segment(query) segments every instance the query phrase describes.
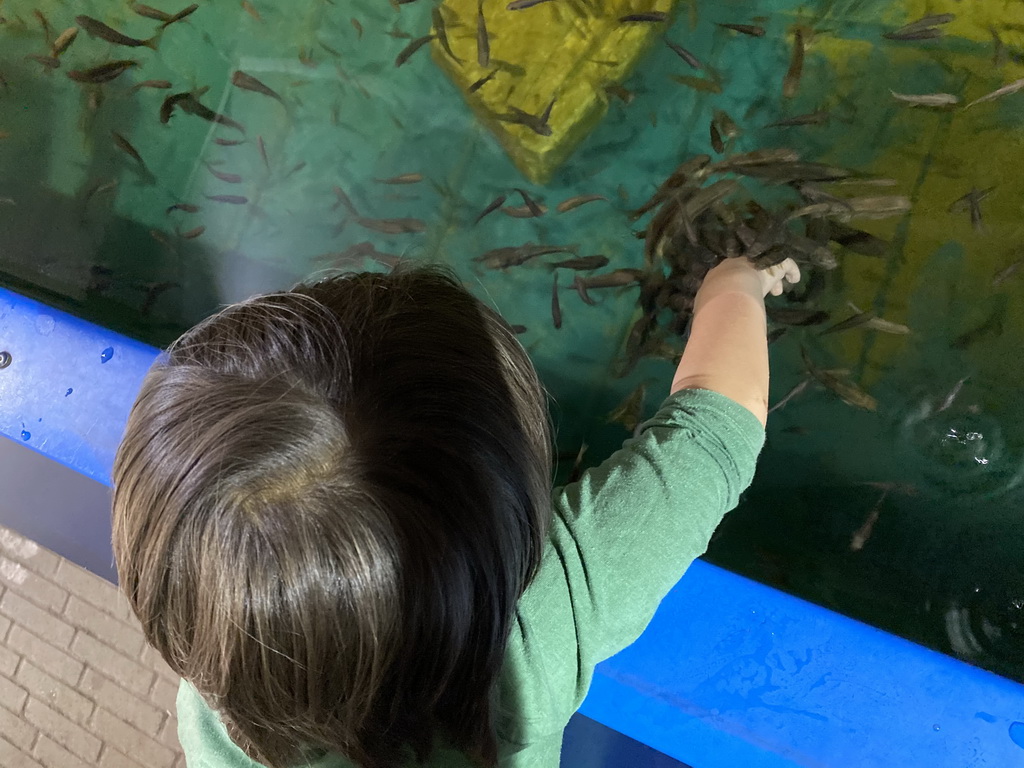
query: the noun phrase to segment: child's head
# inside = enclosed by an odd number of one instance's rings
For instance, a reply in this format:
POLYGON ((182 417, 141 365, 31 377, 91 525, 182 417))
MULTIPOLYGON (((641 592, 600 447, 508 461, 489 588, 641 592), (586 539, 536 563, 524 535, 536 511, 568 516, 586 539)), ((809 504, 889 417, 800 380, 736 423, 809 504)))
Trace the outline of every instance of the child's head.
POLYGON ((488 762, 496 755, 489 705, 518 600, 539 564, 550 513, 550 443, 545 399, 535 371, 507 324, 441 270, 420 268, 385 275, 364 273, 333 278, 233 305, 186 333, 148 373, 132 411, 114 466, 114 549, 122 587, 154 648, 218 710, 234 741, 256 761, 283 767, 299 760, 298 745, 337 751, 366 766, 396 764, 408 746, 424 759, 433 733, 488 762))

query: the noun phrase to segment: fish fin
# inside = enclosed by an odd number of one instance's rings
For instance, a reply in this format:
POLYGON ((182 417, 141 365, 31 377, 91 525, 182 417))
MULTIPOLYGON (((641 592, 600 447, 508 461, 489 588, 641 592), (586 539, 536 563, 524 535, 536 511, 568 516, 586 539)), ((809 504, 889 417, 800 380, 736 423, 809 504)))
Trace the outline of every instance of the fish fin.
POLYGON ((146 40, 142 43, 147 47, 155 51, 157 50, 163 33, 164 27, 161 27, 153 36, 146 40))

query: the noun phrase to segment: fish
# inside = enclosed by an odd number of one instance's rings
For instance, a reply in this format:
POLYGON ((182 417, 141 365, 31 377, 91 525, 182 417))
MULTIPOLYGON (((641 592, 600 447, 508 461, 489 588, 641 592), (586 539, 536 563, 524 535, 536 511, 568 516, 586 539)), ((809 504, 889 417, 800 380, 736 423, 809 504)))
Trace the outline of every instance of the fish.
POLYGON ((131 90, 138 90, 143 88, 168 89, 172 87, 172 83, 167 80, 144 80, 132 86, 131 90))
POLYGON ((534 217, 538 217, 543 216, 547 208, 543 208, 539 205, 528 195, 526 191, 520 188, 514 188, 515 192, 519 193, 523 200, 525 205, 534 217))
POLYGON ((166 208, 166 213, 169 214, 175 211, 181 211, 187 213, 195 213, 200 210, 199 206, 193 204, 183 203, 177 203, 166 208))
POLYGON ((139 66, 139 62, 132 60, 118 60, 99 65, 86 70, 73 70, 68 72, 67 76, 74 81, 83 83, 96 84, 109 82, 117 78, 130 68, 139 66))
POLYGON ((912 106, 920 106, 939 107, 955 105, 959 102, 959 98, 953 94, 945 93, 919 94, 906 94, 900 93, 890 90, 890 92, 896 100, 910 104, 912 106))
POLYGON ((470 93, 474 93, 493 78, 497 74, 498 70, 494 70, 489 74, 479 79, 469 86, 468 91, 470 93))
POLYGON ((77 15, 75 19, 76 24, 83 29, 92 37, 101 39, 114 44, 130 47, 147 47, 156 50, 159 34, 146 40, 142 40, 125 35, 92 17, 84 15, 77 15))
POLYGON ((699 70, 703 68, 703 64, 693 53, 679 45, 666 38, 665 37, 664 41, 668 47, 690 66, 694 69, 699 70))
POLYGON ((947 410, 951 407, 961 391, 969 376, 965 376, 958 381, 944 398, 935 412, 937 413, 941 413, 947 410))
POLYGON ((551 304, 552 318, 555 329, 560 329, 562 326, 562 315, 559 301, 558 290, 558 274, 556 269, 553 276, 551 304))
POLYGON ((638 386, 614 409, 610 413, 607 419, 609 423, 618 423, 634 434, 642 418, 644 402, 646 395, 646 384, 642 383, 638 386))
POLYGON ((408 173, 393 177, 382 179, 373 179, 378 183, 392 185, 405 185, 418 183, 423 180, 423 176, 418 173, 408 173))
POLYGON ((801 353, 805 366, 810 374, 828 389, 849 405, 871 411, 877 410, 877 400, 852 383, 846 381, 832 373, 817 368, 810 359, 805 348, 801 346, 801 353))
POLYGON ((767 317, 773 322, 793 326, 805 326, 821 324, 828 321, 830 317, 829 313, 821 310, 783 307, 768 307, 766 311, 767 317))
POLYGON ((716 153, 721 154, 725 152, 725 146, 718 128, 716 125, 714 119, 710 123, 710 141, 713 149, 716 153))
POLYGON ((522 325, 511 325, 510 327, 513 333, 517 335, 521 335, 523 333, 527 332, 527 327, 522 325))
POLYGON ((609 84, 604 86, 604 91, 610 96, 614 96, 627 105, 632 102, 635 96, 633 92, 618 84, 609 84))
POLYGON ((717 23, 717 26, 735 31, 748 36, 759 37, 763 37, 766 32, 763 26, 757 25, 726 23, 717 23))
POLYGON ((270 165, 269 160, 266 149, 265 143, 262 136, 258 136, 257 143, 258 149, 265 166, 268 171, 270 170, 270 165))
POLYGON ((506 10, 513 11, 528 9, 549 1, 550 0, 513 0, 506 5, 506 10))
POLYGON ((502 213, 513 218, 532 218, 544 215, 548 210, 546 206, 534 204, 534 208, 526 205, 514 207, 506 207, 502 208, 502 213))
POLYGON ((572 285, 585 303, 592 305, 595 303, 589 296, 588 290, 594 289, 626 287, 640 283, 643 275, 641 270, 630 268, 624 268, 608 273, 583 277, 577 274, 572 285))
POLYGON ((692 76, 676 75, 672 74, 670 78, 677 83, 690 87, 697 91, 713 93, 721 93, 722 89, 721 84, 715 80, 692 76))
POLYGON ((791 98, 796 95, 800 83, 805 53, 803 30, 798 27, 794 30, 794 37, 793 48, 789 66, 783 80, 782 94, 784 98, 791 98))
POLYGON ((239 139, 228 139, 216 137, 212 140, 217 145, 226 147, 237 146, 245 143, 245 140, 239 139))
POLYGON ((851 551, 856 552, 861 550, 868 541, 879 518, 880 512, 881 500, 869 513, 861 527, 852 535, 849 547, 851 551))
POLYGON ((964 106, 964 110, 977 104, 997 99, 1003 96, 1009 95, 1017 92, 1024 88, 1024 78, 1021 78, 997 89, 987 94, 972 101, 964 106))
POLYGON ((364 30, 362 25, 359 20, 354 17, 350 18, 350 22, 357 34, 357 39, 362 39, 363 34, 364 30))
POLYGON ((585 271, 602 268, 608 264, 609 260, 606 256, 599 254, 588 256, 568 259, 553 263, 549 266, 553 268, 563 268, 580 271, 585 271))
POLYGON ((911 208, 911 202, 909 197, 901 195, 888 195, 884 196, 870 196, 847 198, 843 200, 850 213, 845 215, 850 218, 856 218, 879 219, 908 212, 911 208))
POLYGON ((367 229, 385 234, 402 234, 427 231, 426 223, 419 219, 409 218, 378 219, 358 216, 354 219, 357 224, 367 229))
POLYGON ((67 50, 77 37, 79 31, 78 27, 70 27, 62 32, 55 40, 51 48, 51 53, 53 57, 58 57, 67 50))
MULTIPOLYGON (((525 126, 529 128, 539 135, 546 136, 552 135, 552 129, 548 124, 545 116, 550 114, 550 104, 544 115, 538 116, 531 114, 512 106, 507 107, 510 111, 504 114, 498 114, 493 117, 501 121, 525 126)), ((553 106, 554 101, 550 102, 553 106)))
POLYGON ((713 118, 723 137, 727 139, 732 139, 739 135, 740 131, 739 127, 727 112, 720 109, 716 109, 713 114, 713 118))
POLYGON ((972 346, 983 337, 993 333, 1000 336, 1003 332, 1006 309, 1005 304, 1000 304, 993 311, 982 323, 958 336, 951 343, 952 347, 958 349, 966 349, 972 346))
POLYGON ((583 467, 582 468, 583 459, 588 449, 588 443, 582 443, 579 450, 576 455, 571 469, 566 481, 567 485, 578 481, 582 475, 583 467))
POLYGON ((770 414, 785 407, 789 402, 804 392, 813 380, 811 377, 806 377, 799 382, 777 403, 768 409, 767 413, 770 414))
POLYGON ((479 256, 473 258, 472 260, 490 269, 503 269, 515 266, 519 266, 537 257, 554 253, 576 253, 576 246, 538 245, 528 243, 520 246, 509 246, 493 249, 479 256))
POLYGON ((936 26, 951 22, 955 19, 955 15, 951 13, 925 16, 894 31, 883 33, 882 38, 898 41, 906 41, 939 38, 942 33, 936 26))
POLYGON ((276 100, 283 105, 285 100, 275 91, 256 78, 240 70, 236 70, 231 77, 231 83, 236 87, 265 95, 276 100))
POLYGON ((45 15, 37 9, 33 9, 33 14, 40 23, 43 29, 46 42, 49 44, 52 35, 52 31, 49 23, 45 15))
POLYGON ((482 68, 488 68, 490 65, 490 48, 489 39, 483 12, 483 5, 482 0, 478 0, 477 25, 477 63, 482 68))
POLYGON ((502 194, 495 198, 476 218, 473 223, 475 227, 482 219, 502 206, 507 199, 506 195, 502 194))
POLYGON ((578 195, 567 199, 558 204, 556 207, 557 212, 564 213, 589 203, 601 200, 602 201, 608 202, 608 198, 602 195, 592 194, 587 195, 578 195))
POLYGON ((416 39, 407 45, 398 55, 395 60, 395 66, 400 67, 407 62, 412 55, 437 36, 433 34, 429 34, 416 39))
POLYGON ((812 112, 799 115, 774 122, 767 125, 764 127, 781 127, 820 124, 827 123, 830 117, 829 112, 822 110, 812 112))
POLYGON ((879 257, 886 255, 890 246, 889 242, 863 231, 848 227, 838 222, 829 222, 831 240, 855 253, 863 255, 879 257))
POLYGON ((431 9, 433 28, 436 36, 442 47, 452 60, 462 64, 461 59, 455 55, 451 47, 447 32, 447 27, 439 6, 435 5, 431 9))
POLYGON ((182 234, 181 237, 184 239, 194 239, 198 237, 204 233, 206 229, 205 225, 200 225, 182 234))
POLYGON ((163 21, 160 28, 163 29, 170 25, 182 20, 198 10, 199 6, 198 4, 192 4, 163 21))
MULTIPOLYGON (((195 115, 209 122, 212 122, 234 128, 244 134, 246 132, 244 126, 230 118, 224 115, 215 112, 199 102, 193 93, 188 92, 177 103, 181 109, 187 113, 195 115)), ((175 97, 173 96, 167 98, 170 99, 175 97)))
POLYGON ((60 60, 54 56, 45 56, 37 54, 28 54, 25 58, 40 64, 44 67, 51 70, 60 67, 60 60))
MULTIPOLYGON (((160 295, 172 288, 181 287, 180 283, 167 281, 150 283, 139 287, 146 291, 146 296, 140 308, 140 314, 147 317, 151 311, 153 306, 160 295)), ((168 243, 164 243, 173 251, 173 247, 168 243)))
POLYGON ((133 12, 143 17, 153 19, 159 21, 166 21, 171 18, 171 14, 149 6, 137 3, 133 3, 129 6, 133 12))
POLYGON ((657 23, 666 21, 669 15, 665 12, 643 12, 629 14, 619 17, 618 21, 622 23, 657 23))
POLYGON ((241 4, 243 10, 255 20, 262 23, 263 19, 258 11, 249 0, 243 0, 241 4))
POLYGON ((1024 259, 1019 259, 997 272, 992 281, 992 286, 997 287, 1017 273, 1024 264, 1024 259))
POLYGON ((249 201, 247 197, 239 195, 205 195, 206 199, 213 201, 239 205, 247 204, 249 201))
POLYGON ((134 160, 144 169, 146 169, 146 165, 142 157, 130 142, 126 138, 116 131, 111 131, 115 145, 121 150, 130 156, 134 160))
POLYGON ((220 180, 229 183, 241 183, 243 179, 240 175, 232 173, 223 172, 219 171, 209 163, 205 163, 206 166, 210 173, 220 180))
POLYGON ((349 196, 338 186, 334 186, 333 190, 339 201, 332 207, 332 211, 337 209, 340 205, 344 207, 354 216, 359 216, 349 196))
POLYGON ((174 108, 183 102, 185 99, 192 98, 191 92, 180 92, 167 96, 163 101, 160 110, 160 117, 161 123, 168 123, 173 114, 174 108))

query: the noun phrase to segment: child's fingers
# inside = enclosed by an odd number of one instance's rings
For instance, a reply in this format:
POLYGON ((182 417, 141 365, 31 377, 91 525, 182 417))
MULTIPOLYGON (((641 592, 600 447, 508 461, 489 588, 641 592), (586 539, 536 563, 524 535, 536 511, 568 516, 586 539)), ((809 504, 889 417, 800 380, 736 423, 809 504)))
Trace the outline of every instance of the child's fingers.
POLYGON ((798 283, 801 278, 801 274, 798 264, 792 259, 786 259, 783 263, 786 269, 785 278, 789 283, 794 284, 798 283))

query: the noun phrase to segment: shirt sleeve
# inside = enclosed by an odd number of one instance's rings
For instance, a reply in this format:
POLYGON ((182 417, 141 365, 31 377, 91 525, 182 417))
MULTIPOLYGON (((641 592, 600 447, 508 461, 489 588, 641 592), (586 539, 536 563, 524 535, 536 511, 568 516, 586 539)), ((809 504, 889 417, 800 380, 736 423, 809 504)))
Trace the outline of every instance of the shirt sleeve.
POLYGON ((535 710, 566 722, 587 695, 595 665, 631 644, 644 631, 662 600, 694 560, 705 551, 714 530, 752 480, 758 454, 764 442, 764 429, 753 414, 725 396, 706 390, 684 390, 669 397, 654 417, 641 425, 639 433, 601 465, 584 473, 580 480, 554 492, 552 524, 541 569, 519 602, 519 627, 512 640, 520 655, 519 689, 531 685, 526 677, 542 680, 534 698, 535 710))

